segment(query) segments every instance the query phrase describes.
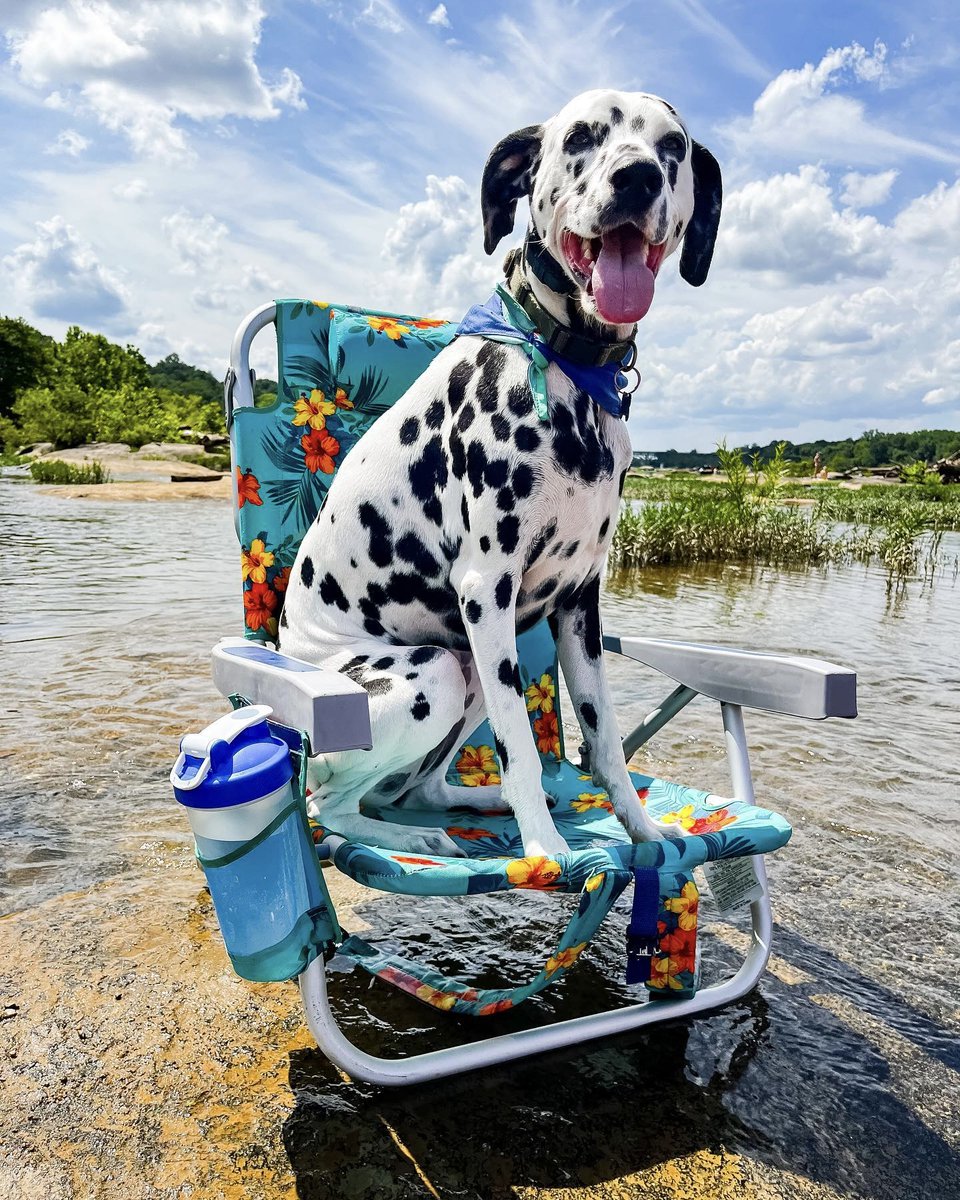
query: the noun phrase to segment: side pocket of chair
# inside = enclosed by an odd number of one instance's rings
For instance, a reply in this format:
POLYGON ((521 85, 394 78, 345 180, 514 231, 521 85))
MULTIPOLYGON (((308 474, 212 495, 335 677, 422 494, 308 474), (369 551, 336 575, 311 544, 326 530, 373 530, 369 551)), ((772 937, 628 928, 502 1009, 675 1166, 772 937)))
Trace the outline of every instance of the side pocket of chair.
POLYGON ((651 977, 646 985, 653 999, 684 999, 695 995, 699 985, 700 969, 698 939, 699 892, 691 872, 679 872, 675 874, 660 874, 661 893, 660 900, 658 954, 651 960, 651 977))

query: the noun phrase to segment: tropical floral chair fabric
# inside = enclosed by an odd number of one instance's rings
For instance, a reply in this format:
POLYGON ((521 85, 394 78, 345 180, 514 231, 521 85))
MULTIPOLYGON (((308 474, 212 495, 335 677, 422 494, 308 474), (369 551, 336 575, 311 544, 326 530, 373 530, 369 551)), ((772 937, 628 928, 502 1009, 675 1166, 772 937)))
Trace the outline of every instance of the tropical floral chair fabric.
MULTIPOLYGON (((443 813, 386 810, 386 820, 443 827, 468 856, 465 860, 415 856, 354 843, 341 844, 333 854, 337 866, 363 884, 407 894, 462 895, 523 887, 577 893, 580 901, 560 942, 536 979, 523 987, 483 992, 350 938, 341 948, 365 968, 437 1007, 482 1015, 508 1008, 556 980, 573 964, 620 893, 638 870, 657 871, 660 891, 659 943, 647 986, 655 996, 687 996, 697 989, 697 891, 692 870, 707 860, 763 853, 783 845, 791 827, 777 815, 741 802, 721 802, 705 792, 634 774, 638 793, 654 817, 684 827, 685 838, 634 846, 614 816, 608 796, 564 757, 555 645, 545 621, 518 638, 521 679, 533 736, 543 764, 543 786, 553 804, 552 815, 572 852, 561 861, 525 857, 515 821, 501 814, 483 815, 468 807, 443 813)), ((277 301, 278 393, 270 407, 238 409, 234 414, 232 434, 246 637, 262 641, 275 639, 287 581, 301 538, 316 515, 336 470, 372 422, 397 400, 456 333, 452 323, 318 302, 277 301)), ((484 721, 453 754, 447 771, 449 782, 468 788, 501 781, 492 732, 484 721)))

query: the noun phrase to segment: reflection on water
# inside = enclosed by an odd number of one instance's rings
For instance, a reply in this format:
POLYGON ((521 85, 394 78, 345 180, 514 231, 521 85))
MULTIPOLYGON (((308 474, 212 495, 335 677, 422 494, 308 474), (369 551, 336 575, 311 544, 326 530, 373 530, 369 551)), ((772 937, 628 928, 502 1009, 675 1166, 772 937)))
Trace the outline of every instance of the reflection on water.
MULTIPOLYGON (((656 1152, 631 1097, 655 1096, 664 1157, 724 1145, 857 1196, 958 1195, 956 1116, 943 1108, 958 1091, 956 963, 960 960, 957 835, 960 590, 950 580, 889 595, 882 572, 863 568, 793 573, 750 567, 659 569, 608 579, 604 602, 606 631, 715 641, 789 653, 799 649, 858 669, 861 719, 821 724, 747 713, 758 801, 786 814, 797 831, 788 847, 769 860, 778 927, 775 970, 751 996, 706 1020, 606 1044, 577 1059, 552 1056, 394 1100, 345 1084, 315 1053, 296 1054, 290 1074, 299 1101, 285 1131, 292 1163, 318 1196, 349 1194, 322 1186, 321 1160, 335 1150, 344 1163, 370 1123, 390 1122, 408 1143, 422 1142, 454 1194, 500 1195, 472 1179, 513 1137, 508 1177, 515 1187, 565 1187, 621 1177, 648 1165, 656 1152), (484 1114, 487 1147, 478 1158, 461 1145, 472 1113, 484 1114), (908 1148, 912 1166, 890 1191, 890 1155, 908 1148), (589 1131, 618 1129, 616 1144, 589 1131)), ((208 647, 239 623, 236 544, 227 507, 208 502, 156 503, 67 502, 10 478, 0 480, 3 675, 0 705, 0 907, 9 912, 123 870, 139 870, 157 843, 189 842, 166 781, 180 733, 202 726, 223 708, 209 680, 208 647)), ((440 969, 517 982, 539 970, 544 947, 562 923, 563 900, 534 895, 455 902, 382 900, 363 911, 373 933, 426 952, 440 969)), ((552 1014, 571 1016, 622 1000, 622 912, 606 925, 591 952, 563 983, 494 1025, 439 1018, 404 995, 355 975, 338 975, 337 999, 350 1032, 366 1045, 398 1053, 500 1031, 552 1014)), ((640 769, 724 792, 729 788, 716 706, 699 699, 640 754, 640 769)), ((624 730, 656 704, 673 686, 632 662, 610 660, 624 730)), ((704 962, 709 981, 731 962, 745 926, 714 923, 704 962)), ((957 554, 960 538, 949 534, 944 549, 957 554)), ((383 1177, 400 1183, 395 1162, 383 1177)))

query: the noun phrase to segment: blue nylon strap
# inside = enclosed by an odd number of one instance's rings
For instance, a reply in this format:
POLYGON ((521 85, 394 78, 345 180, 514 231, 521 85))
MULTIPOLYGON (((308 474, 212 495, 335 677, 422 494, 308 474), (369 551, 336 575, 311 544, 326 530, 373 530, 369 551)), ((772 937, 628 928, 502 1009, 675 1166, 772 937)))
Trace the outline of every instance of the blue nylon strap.
POLYGON ((504 287, 498 286, 495 293, 483 304, 473 306, 464 317, 456 331, 456 336, 476 336, 517 345, 529 358, 528 379, 538 416, 543 422, 548 420, 546 369, 549 362, 554 362, 574 384, 585 392, 600 406, 617 418, 628 415, 621 398, 620 387, 625 384, 620 364, 615 363, 599 366, 586 366, 574 363, 554 351, 541 336, 524 310, 504 287))
POLYGON ((632 910, 627 932, 626 984, 646 983, 650 979, 651 961, 657 950, 658 938, 658 920, 660 908, 660 883, 658 870, 654 868, 637 868, 634 872, 634 893, 632 910))

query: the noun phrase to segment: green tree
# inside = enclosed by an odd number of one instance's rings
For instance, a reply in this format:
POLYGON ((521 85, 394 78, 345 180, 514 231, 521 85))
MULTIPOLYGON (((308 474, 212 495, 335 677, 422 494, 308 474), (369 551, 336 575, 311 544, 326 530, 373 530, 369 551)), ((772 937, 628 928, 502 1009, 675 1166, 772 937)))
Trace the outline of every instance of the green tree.
POLYGON ((13 416, 20 428, 21 440, 26 443, 44 441, 52 442, 59 449, 80 445, 92 439, 96 430, 96 417, 92 398, 72 381, 64 380, 55 387, 30 388, 20 393, 13 405, 13 416))
POLYGON ((90 393, 102 390, 114 391, 126 385, 141 389, 149 386, 149 370, 145 359, 138 349, 131 345, 123 347, 111 342, 103 335, 88 332, 71 325, 58 354, 58 365, 62 373, 83 390, 90 393))
POLYGON ((47 384, 52 381, 56 347, 54 340, 31 326, 24 319, 0 318, 0 416, 6 416, 10 414, 17 394, 25 389, 47 384))

